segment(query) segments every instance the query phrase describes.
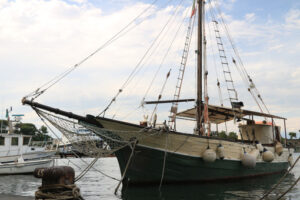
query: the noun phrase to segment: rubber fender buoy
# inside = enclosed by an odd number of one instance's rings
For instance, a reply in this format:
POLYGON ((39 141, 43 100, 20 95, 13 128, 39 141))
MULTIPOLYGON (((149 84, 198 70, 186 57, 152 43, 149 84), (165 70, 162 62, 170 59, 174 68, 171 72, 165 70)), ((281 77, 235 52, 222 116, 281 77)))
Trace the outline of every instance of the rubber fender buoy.
POLYGON ((291 167, 294 163, 293 157, 292 154, 289 154, 288 161, 288 162, 291 167))
POLYGON ((242 161, 243 166, 247 167, 248 168, 255 168, 256 164, 256 160, 255 156, 248 153, 244 153, 242 156, 241 163, 242 161))
POLYGON ((263 154, 262 155, 263 161, 268 162, 272 162, 274 159, 274 154, 270 151, 264 148, 263 154))
POLYGON ((204 152, 202 156, 203 156, 203 160, 206 162, 211 163, 215 161, 216 159, 216 152, 212 149, 211 149, 208 147, 204 152))
POLYGON ((280 157, 282 155, 283 151, 283 145, 279 142, 277 142, 275 146, 275 151, 280 157))
POLYGON ((258 149, 254 149, 250 151, 249 154, 255 157, 256 160, 259 154, 259 150, 258 149))
POLYGON ((220 159, 223 160, 225 157, 224 146, 223 148, 222 144, 219 144, 217 148, 217 154, 220 159))

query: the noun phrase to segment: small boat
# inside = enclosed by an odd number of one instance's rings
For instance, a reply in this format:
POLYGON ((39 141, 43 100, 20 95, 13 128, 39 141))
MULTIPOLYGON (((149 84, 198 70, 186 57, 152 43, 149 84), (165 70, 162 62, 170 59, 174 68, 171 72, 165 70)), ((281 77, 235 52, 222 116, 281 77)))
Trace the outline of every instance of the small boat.
POLYGON ((0 163, 1 163, 13 162, 18 159, 21 154, 22 156, 25 161, 30 160, 40 159, 44 159, 52 157, 56 152, 56 150, 48 150, 44 147, 30 146, 30 142, 32 137, 30 136, 19 134, 0 134, 0 163))
MULTIPOLYGON (((57 150, 47 149, 46 145, 32 145, 32 135, 25 135, 21 133, 16 134, 15 132, 18 128, 16 126, 21 123, 21 116, 25 115, 15 115, 15 120, 10 120, 10 113, 8 109, 6 110, 7 124, 7 130, 3 130, 2 124, 1 123, 0 142, 0 163, 12 162, 16 161, 22 154, 23 159, 25 160, 44 159, 52 157, 56 152, 57 150), (6 131, 8 133, 2 133, 6 131)), ((0 121, 3 122, 3 120, 0 121)))
POLYGON ((24 174, 33 173, 35 168, 46 167, 50 167, 53 162, 54 161, 50 158, 57 152, 53 150, 47 150, 42 147, 34 147, 28 146, 28 141, 30 141, 31 136, 26 136, 18 134, 0 134, 0 175, 9 174, 24 174))
POLYGON ((30 160, 24 161, 22 157, 18 157, 20 158, 15 162, 5 163, 4 164, 0 163, 0 175, 4 175, 21 174, 29 174, 33 173, 36 168, 42 168, 51 167, 54 163, 53 159, 48 159, 34 160, 30 160))
MULTIPOLYGON (((46 147, 36 146, 31 146, 32 136, 28 135, 18 134, 14 133, 15 127, 10 119, 8 109, 7 112, 7 118, 8 128, 7 133, 0 133, 0 175, 11 174, 24 174, 33 173, 36 168, 45 167, 50 167, 53 162, 52 156, 56 153, 56 150, 47 150, 46 147)), ((20 119, 16 122, 20 123, 20 119)), ((1 130, 2 132, 2 125, 1 130)))

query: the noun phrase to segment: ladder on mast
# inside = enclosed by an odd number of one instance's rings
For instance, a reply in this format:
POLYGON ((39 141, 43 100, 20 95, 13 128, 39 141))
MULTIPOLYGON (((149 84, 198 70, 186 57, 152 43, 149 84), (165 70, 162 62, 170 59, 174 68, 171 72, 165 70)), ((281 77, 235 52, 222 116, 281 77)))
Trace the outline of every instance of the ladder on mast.
POLYGON ((169 116, 168 124, 170 128, 171 129, 176 130, 176 116, 178 108, 178 101, 180 96, 184 75, 186 65, 189 52, 190 45, 191 41, 192 33, 192 26, 193 18, 191 17, 189 21, 189 24, 185 41, 184 48, 179 68, 179 73, 177 79, 176 87, 175 88, 175 92, 173 98, 174 102, 172 104, 169 116))
POLYGON ((225 80, 228 93, 230 102, 232 107, 234 102, 238 102, 238 95, 234 86, 234 84, 229 66, 229 64, 226 56, 224 47, 223 43, 218 26, 218 22, 215 20, 213 21, 214 25, 214 29, 217 45, 220 59, 223 71, 224 77, 225 80))

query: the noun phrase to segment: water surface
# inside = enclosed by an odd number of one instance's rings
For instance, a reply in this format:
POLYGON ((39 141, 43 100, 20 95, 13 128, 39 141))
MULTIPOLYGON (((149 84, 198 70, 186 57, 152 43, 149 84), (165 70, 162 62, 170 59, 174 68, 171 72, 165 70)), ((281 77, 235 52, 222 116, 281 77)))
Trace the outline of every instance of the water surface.
MULTIPOLYGON (((205 184, 163 185, 160 191, 158 186, 129 187, 125 186, 120 188, 117 195, 114 195, 114 191, 118 183, 118 182, 105 176, 93 169, 90 170, 85 176, 76 183, 80 187, 82 196, 87 200, 116 200, 120 199, 127 200, 197 200, 201 199, 210 200, 217 200, 224 199, 228 200, 232 199, 259 199, 263 193, 269 190, 280 179, 280 175, 276 175, 244 180, 243 181, 227 182, 205 184)), ((26 196, 34 196, 34 193, 41 184, 41 180, 35 178, 31 175, 11 175, 7 176, 0 176, 0 194, 12 194, 26 196)), ((116 158, 101 158, 95 165, 94 167, 111 176, 120 179, 120 172, 116 158)), ((300 163, 298 163, 296 167, 292 170, 292 174, 288 175, 276 190, 270 194, 268 199, 276 199, 276 196, 287 190, 290 186, 300 175, 300 163)), ((69 159, 57 159, 57 165, 69 165, 74 168, 77 176, 87 165, 79 159, 73 158, 69 159)), ((284 199, 290 199, 295 200, 300 199, 300 182, 284 199)), ((85 161, 89 162, 94 159, 89 158, 85 158, 85 161)), ((294 156, 300 155, 299 153, 294 156)))

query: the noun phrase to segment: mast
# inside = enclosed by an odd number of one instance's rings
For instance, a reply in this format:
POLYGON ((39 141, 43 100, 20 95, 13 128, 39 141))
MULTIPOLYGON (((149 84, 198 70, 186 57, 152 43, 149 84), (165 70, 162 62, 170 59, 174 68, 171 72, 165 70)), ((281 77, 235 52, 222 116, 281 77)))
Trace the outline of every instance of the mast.
POLYGON ((203 63, 202 56, 202 49, 203 40, 202 42, 203 24, 203 0, 198 0, 198 32, 197 51, 197 92, 196 111, 197 131, 198 134, 201 135, 203 134, 202 127, 202 102, 202 67, 203 63))

